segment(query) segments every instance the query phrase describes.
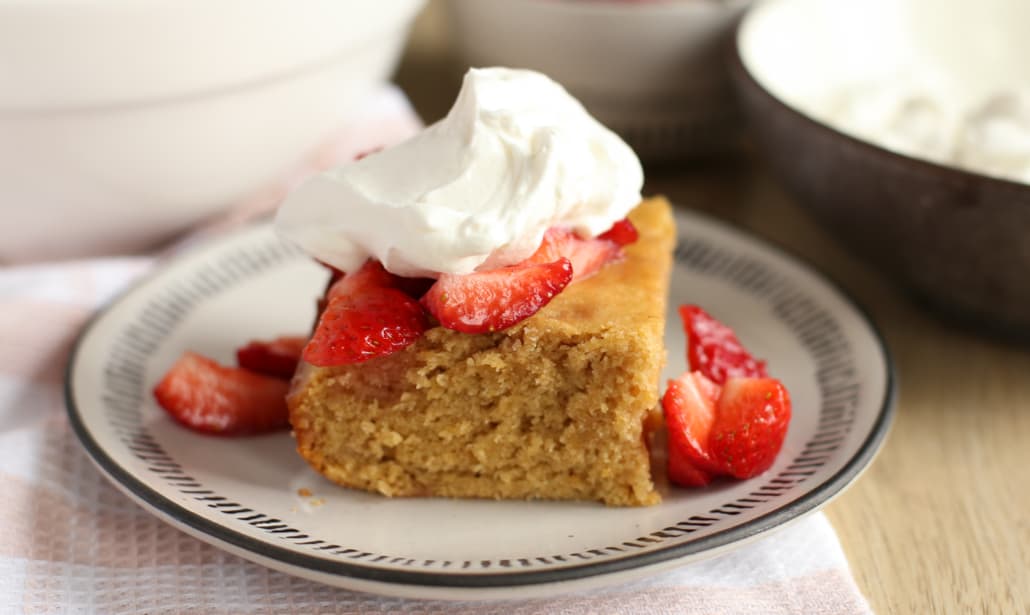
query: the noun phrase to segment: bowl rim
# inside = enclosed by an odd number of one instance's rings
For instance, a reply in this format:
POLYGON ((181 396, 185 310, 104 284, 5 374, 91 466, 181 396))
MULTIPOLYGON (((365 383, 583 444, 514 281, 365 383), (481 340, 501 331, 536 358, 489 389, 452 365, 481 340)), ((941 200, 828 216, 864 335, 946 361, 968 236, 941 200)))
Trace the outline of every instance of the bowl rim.
POLYGON ((895 165, 904 167, 916 175, 931 177, 937 181, 954 185, 974 183, 985 184, 998 191, 1020 193, 1030 197, 1030 184, 941 163, 896 151, 850 134, 814 117, 783 99, 763 84, 748 67, 741 50, 744 29, 756 18, 755 10, 749 10, 735 25, 733 36, 733 48, 729 63, 730 71, 738 77, 734 82, 738 84, 743 80, 779 107, 830 137, 843 141, 851 146, 895 165))
POLYGON ((380 0, 394 10, 376 13, 383 17, 341 33, 338 23, 355 10, 376 12, 360 0, 314 0, 304 11, 288 0, 271 0, 259 9, 243 0, 233 0, 215 10, 202 0, 138 0, 120 9, 121 0, 98 0, 65 6, 66 0, 0 2, 0 117, 89 112, 178 103, 262 87, 347 63, 357 66, 375 50, 404 41, 427 0, 380 0), (150 24, 169 13, 175 17, 161 23, 162 36, 151 36, 143 24, 150 24), (65 34, 71 23, 78 34, 60 46, 49 42, 65 34), (213 50, 231 50, 219 61, 207 61, 213 50), (283 24, 282 15, 292 15, 289 27, 283 24), (124 59, 135 49, 132 61, 124 59))
MULTIPOLYGON (((757 0, 654 0, 642 2, 631 2, 624 0, 516 0, 524 4, 529 4, 564 15, 581 15, 585 14, 615 17, 659 16, 677 17, 695 15, 701 12, 739 12, 747 9, 754 4, 757 0)), ((492 0, 497 3, 512 4, 514 0, 492 0)), ((462 1, 480 3, 488 0, 462 0, 462 1)), ((457 6, 461 1, 453 1, 457 6)))

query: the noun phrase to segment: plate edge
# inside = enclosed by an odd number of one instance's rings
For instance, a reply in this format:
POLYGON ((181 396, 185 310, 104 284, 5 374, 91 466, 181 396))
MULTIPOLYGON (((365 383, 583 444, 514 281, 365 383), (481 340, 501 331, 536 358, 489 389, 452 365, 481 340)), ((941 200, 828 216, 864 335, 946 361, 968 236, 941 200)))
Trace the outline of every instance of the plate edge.
MULTIPOLYGON (((882 333, 869 313, 837 280, 812 263, 776 242, 709 215, 692 210, 676 209, 676 218, 696 217, 770 250, 832 288, 859 316, 879 350, 885 370, 884 392, 879 411, 868 436, 837 473, 801 497, 743 525, 723 530, 687 543, 619 559, 540 571, 464 574, 402 571, 357 565, 296 552, 261 541, 201 517, 135 478, 103 451, 81 419, 72 388, 72 381, 81 347, 99 320, 110 310, 159 276, 175 258, 156 263, 153 270, 97 309, 77 335, 65 368, 63 395, 70 425, 91 459, 106 476, 132 492, 151 507, 204 535, 264 559, 274 559, 290 566, 327 574, 371 581, 412 586, 475 589, 513 587, 561 582, 646 567, 716 549, 769 532, 820 508, 843 491, 867 469, 882 448, 896 411, 897 381, 895 364, 882 333)), ((190 251, 193 256, 214 250, 227 242, 264 229, 270 223, 258 222, 224 236, 211 239, 190 251)))

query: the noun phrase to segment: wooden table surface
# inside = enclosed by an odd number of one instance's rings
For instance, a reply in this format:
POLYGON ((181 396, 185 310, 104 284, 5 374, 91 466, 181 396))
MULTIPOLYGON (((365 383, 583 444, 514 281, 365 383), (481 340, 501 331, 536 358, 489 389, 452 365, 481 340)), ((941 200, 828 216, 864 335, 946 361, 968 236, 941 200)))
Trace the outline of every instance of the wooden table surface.
MULTIPOLYGON (((677 204, 711 213, 767 238, 818 265, 867 308, 884 335, 895 361, 900 388, 895 422, 883 450, 870 468, 851 488, 824 509, 838 533, 858 583, 876 613, 1030 613, 1030 348, 1012 347, 959 330, 914 305, 900 291, 845 252, 807 217, 758 162, 743 155, 723 160, 683 163, 667 168, 647 169, 646 193, 664 193, 677 204)), ((442 117, 454 99, 462 70, 448 43, 445 17, 437 0, 419 18, 396 78, 427 123, 442 117)))

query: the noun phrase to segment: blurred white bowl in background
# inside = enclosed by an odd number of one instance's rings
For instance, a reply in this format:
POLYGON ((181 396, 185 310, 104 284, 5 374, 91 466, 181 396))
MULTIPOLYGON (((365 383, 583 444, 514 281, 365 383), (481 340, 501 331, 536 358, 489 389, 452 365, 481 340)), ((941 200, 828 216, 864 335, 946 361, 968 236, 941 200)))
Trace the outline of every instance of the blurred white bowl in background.
POLYGON ((145 247, 209 216, 285 172, 346 119, 349 110, 390 76, 403 46, 409 26, 425 0, 384 0, 373 4, 359 0, 219 0, 156 0, 76 2, 0 0, 0 263, 116 252, 145 247))
POLYGON ((731 47, 733 25, 752 0, 668 0, 647 2, 568 0, 451 0, 455 40, 466 61, 473 66, 502 65, 540 70, 565 86, 599 120, 623 136, 643 159, 656 160, 708 153, 725 148, 736 123, 735 105, 726 65, 726 53, 731 47))

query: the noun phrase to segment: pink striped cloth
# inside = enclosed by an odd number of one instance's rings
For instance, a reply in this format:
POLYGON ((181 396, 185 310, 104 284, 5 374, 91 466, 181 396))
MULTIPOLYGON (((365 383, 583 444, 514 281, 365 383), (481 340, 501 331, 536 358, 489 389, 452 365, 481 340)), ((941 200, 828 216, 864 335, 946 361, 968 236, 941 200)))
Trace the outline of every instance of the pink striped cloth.
MULTIPOLYGON (((4 493, 0 516, 0 613, 393 613, 621 613, 858 614, 871 612, 855 585, 833 529, 822 514, 813 515, 768 538, 712 560, 690 565, 643 581, 549 599, 500 603, 453 603, 385 598, 332 588, 263 568, 189 537, 138 508, 101 477, 88 460, 68 426, 62 399, 62 372, 71 343, 89 315, 155 264, 155 254, 11 267, 0 270, 0 475, 4 493)), ((356 152, 402 140, 420 125, 403 96, 392 87, 377 95, 351 129, 330 140, 310 162, 317 167, 352 158, 356 152)), ((297 175, 276 188, 249 199, 171 248, 177 251, 271 209, 297 175)))

